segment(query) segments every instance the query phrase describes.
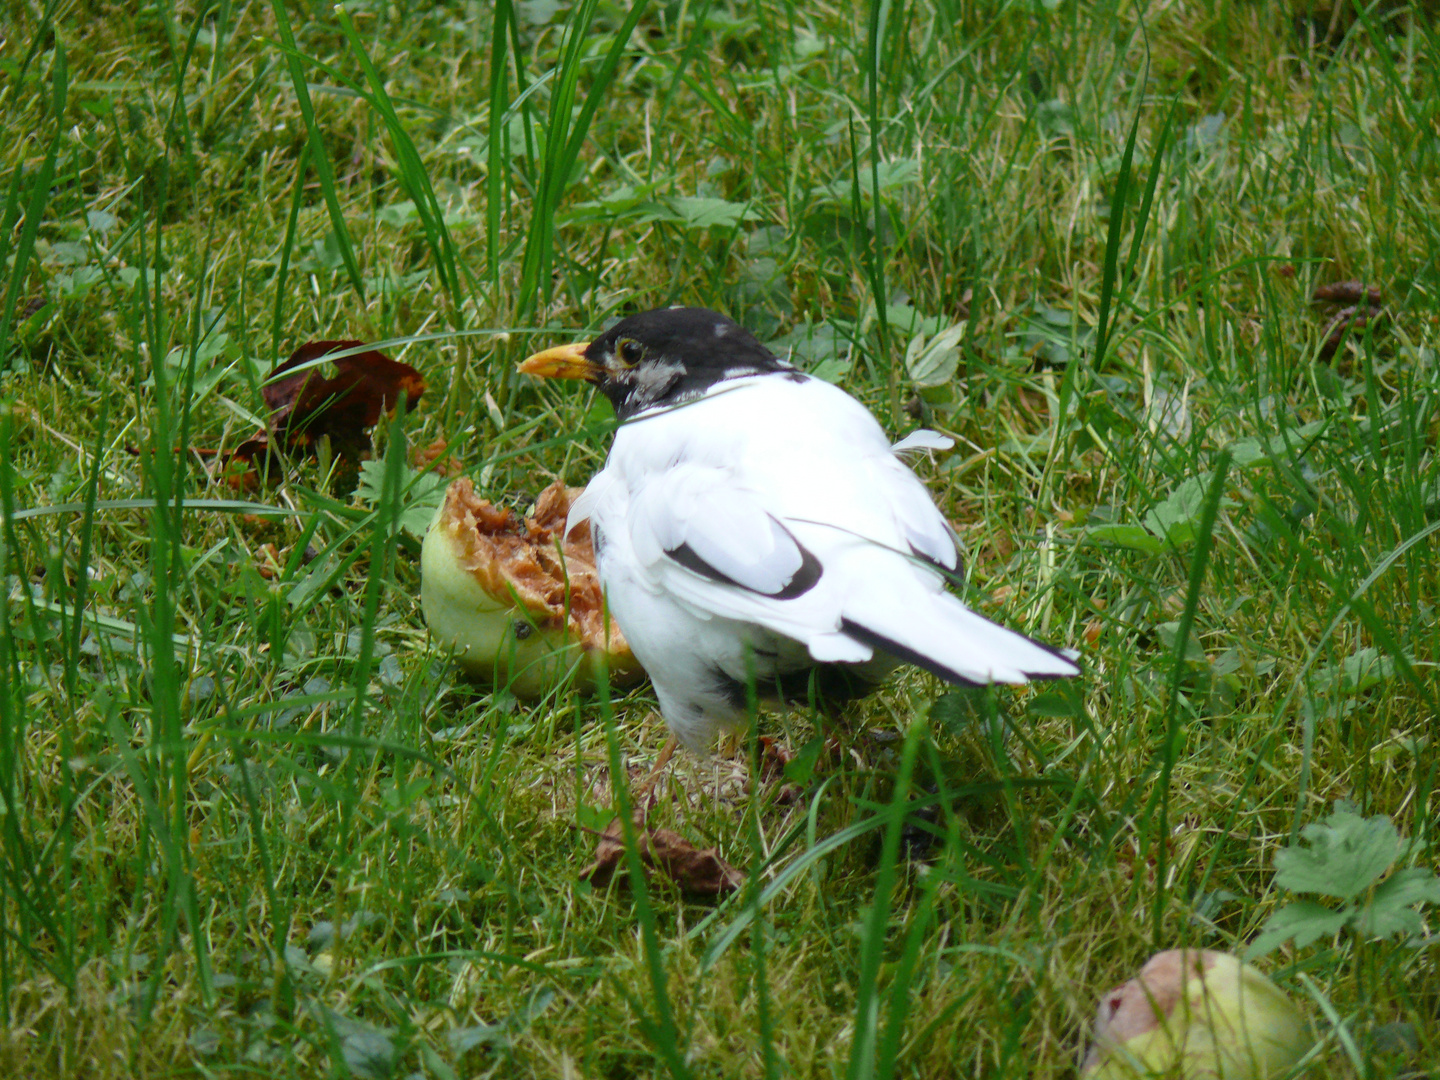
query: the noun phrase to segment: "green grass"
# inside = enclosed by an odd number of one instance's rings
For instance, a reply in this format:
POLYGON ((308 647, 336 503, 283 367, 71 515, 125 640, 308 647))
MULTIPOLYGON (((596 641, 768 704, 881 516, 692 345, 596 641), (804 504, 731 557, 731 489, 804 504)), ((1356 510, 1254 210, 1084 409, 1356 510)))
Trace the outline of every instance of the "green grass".
MULTIPOLYGON (((0 246, 0 836, 0 1073, 16 1076, 1060 1077, 1071 1070, 1097 997, 1165 946, 1241 949, 1293 895, 1274 883, 1274 856, 1341 799, 1393 820, 1406 841, 1398 865, 1436 867, 1436 658, 1440 653, 1440 33, 1429 5, 1223 4, 926 3, 877 5, 549 4, 81 6, 18 5, 0 47, 3 162, 0 246), (594 890, 578 881, 621 774, 643 775, 665 737, 647 689, 610 702, 563 693, 533 704, 465 685, 427 638, 419 609, 416 537, 399 529, 410 450, 443 437, 487 495, 522 508, 556 475, 581 484, 604 460, 608 410, 572 387, 536 386, 513 371, 531 348, 578 338, 619 313, 676 302, 723 309, 860 396, 897 436, 923 422, 956 436, 957 449, 919 467, 966 545, 970 600, 988 615, 1084 652, 1086 675, 1072 685, 962 695, 911 671, 837 719, 763 713, 757 726, 799 750, 836 740, 790 788, 755 782, 755 758, 681 759, 651 815, 751 873, 750 886, 718 906, 681 896, 660 881, 594 890), (231 449, 255 430, 264 374, 302 341, 380 339, 428 378, 420 409, 377 432, 378 483, 361 499, 322 462, 298 462, 277 485, 237 495, 193 448, 231 449), (1381 286, 1387 315, 1324 359, 1315 285, 1350 278, 1381 286), (907 369, 912 339, 963 324, 958 353, 907 369)), ((1258 961, 1313 1017, 1322 1045, 1309 1076, 1389 1077, 1440 1059, 1436 913, 1423 907, 1429 937, 1333 935, 1258 961), (1409 1025, 1414 1051, 1385 1051, 1393 1024, 1409 1025)))

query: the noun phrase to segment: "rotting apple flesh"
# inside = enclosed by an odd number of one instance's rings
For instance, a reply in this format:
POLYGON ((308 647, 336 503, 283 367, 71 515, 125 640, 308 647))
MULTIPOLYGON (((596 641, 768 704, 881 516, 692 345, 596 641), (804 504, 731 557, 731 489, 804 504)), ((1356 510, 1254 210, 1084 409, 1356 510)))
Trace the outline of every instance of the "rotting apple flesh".
POLYGON ((581 526, 565 537, 566 515, 578 491, 557 482, 540 494, 533 517, 522 518, 477 496, 468 478, 454 480, 423 541, 421 561, 421 605, 434 640, 453 651, 456 662, 469 677, 507 689, 522 699, 538 699, 573 676, 577 686, 589 689, 597 684, 602 658, 612 684, 634 684, 643 674, 617 625, 606 614, 588 529, 581 526))

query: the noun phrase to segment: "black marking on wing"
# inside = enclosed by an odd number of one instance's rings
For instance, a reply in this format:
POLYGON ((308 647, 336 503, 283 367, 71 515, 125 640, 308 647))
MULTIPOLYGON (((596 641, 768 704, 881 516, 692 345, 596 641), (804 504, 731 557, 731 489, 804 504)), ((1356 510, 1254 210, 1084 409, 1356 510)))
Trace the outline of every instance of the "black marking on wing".
MULTIPOLYGON (((986 684, 958 674, 936 660, 847 618, 841 617, 841 631, 863 644, 883 651, 905 662, 921 668, 952 684, 967 686, 982 686, 986 684)), ((1026 637, 1031 644, 1069 663, 1077 669, 1069 674, 1078 674, 1079 668, 1058 649, 1026 637)), ((1068 677, 1061 673, 1042 673, 1024 672, 1027 678, 1033 680, 1050 680, 1068 677)))
POLYGON ((814 587, 821 578, 823 571, 818 559, 791 536, 801 555, 801 565, 782 588, 778 592, 768 593, 750 588, 709 564, 685 542, 673 549, 666 549, 665 554, 681 566, 713 581, 779 600, 790 600, 799 597, 814 587))
POLYGON ((915 546, 913 542, 908 544, 910 551, 915 558, 940 572, 945 578, 959 584, 964 582, 964 570, 963 563, 957 551, 955 567, 951 568, 915 546))
POLYGON ((960 675, 932 658, 842 616, 841 631, 861 643, 890 654, 904 662, 921 668, 952 684, 971 686, 985 685, 960 675))

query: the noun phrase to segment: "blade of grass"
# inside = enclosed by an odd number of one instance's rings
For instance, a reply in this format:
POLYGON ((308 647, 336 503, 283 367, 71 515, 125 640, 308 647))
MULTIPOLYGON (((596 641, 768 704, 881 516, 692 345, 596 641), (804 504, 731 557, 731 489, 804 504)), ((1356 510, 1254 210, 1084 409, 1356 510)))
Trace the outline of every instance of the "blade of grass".
MULTIPOLYGON (((7 991, 0 1012, 8 1021, 13 1000, 9 994, 16 981, 16 950, 38 969, 50 972, 67 991, 74 987, 74 972, 60 963, 73 947, 62 947, 57 957, 39 945, 47 939, 65 944, 64 925, 56 919, 58 898, 52 895, 50 876, 38 857, 22 812, 27 803, 22 794, 31 772, 27 759, 27 733, 31 722, 23 688, 27 685, 20 652, 11 631, 11 590, 0 588, 0 796, 5 812, 0 814, 0 894, 15 913, 0 925, 0 989, 7 991)), ((0 409, 0 508, 10 509, 14 502, 11 409, 0 409)), ((7 516, 0 534, 0 571, 8 572, 22 550, 12 521, 7 516)))
MULTIPOLYGON (((887 940, 900 858, 900 841, 909 808, 910 787, 920 747, 928 734, 925 722, 915 722, 907 729, 890 802, 890 814, 883 837, 872 896, 861 933, 860 961, 851 1052, 846 1073, 848 1080, 864 1080, 887 1074, 876 1072, 881 999, 880 970, 887 951, 887 940)), ((903 1023, 903 1011, 899 1017, 892 1015, 892 1023, 903 1023)))
POLYGON ((456 329, 460 329, 463 295, 456 247, 444 220, 444 209, 439 202, 420 154, 397 113, 380 75, 359 37, 343 4, 337 4, 334 9, 352 52, 361 67, 370 90, 364 97, 382 118, 396 153, 397 177, 417 210, 432 257, 451 300, 451 320, 456 329))
MULTIPOLYGON (((133 757, 132 766, 147 775, 153 806, 148 825, 161 853, 165 880, 161 904, 161 950, 167 953, 178 944, 181 922, 188 926, 198 979, 205 1001, 213 1000, 213 984, 189 844, 189 784, 182 704, 185 683, 176 651, 177 605, 186 575, 182 559, 183 529, 184 445, 177 456, 169 448, 189 432, 189 399, 174 392, 165 366, 167 331, 161 278, 158 273, 144 278, 134 294, 146 312, 147 343, 149 363, 136 347, 134 381, 138 397, 143 394, 145 366, 153 381, 154 444, 140 459, 155 497, 148 554, 152 593, 147 604, 140 605, 135 615, 149 668, 149 752, 143 762, 133 757)), ((155 175, 149 212, 154 223, 153 266, 164 266, 164 210, 169 197, 170 174, 163 160, 155 175)), ((143 1027, 152 1017, 165 977, 163 964, 155 967, 144 985, 138 1009, 143 1027)), ((137 401, 137 412, 144 412, 145 400, 137 401)), ((193 377, 193 349, 188 373, 193 377)))
POLYGON ((1171 779, 1180 748, 1183 725, 1180 707, 1181 686, 1187 665, 1187 651, 1214 540, 1214 528, 1225 487, 1226 478, 1232 458, 1229 450, 1222 450, 1217 456, 1210 483, 1196 528, 1185 599, 1176 634, 1166 708, 1166 732, 1159 754, 1160 766, 1156 791, 1139 819, 1148 822, 1158 809, 1158 824, 1153 834, 1156 865, 1152 909, 1152 932, 1156 951, 1171 946, 1164 916, 1169 899, 1167 876, 1170 836, 1168 825, 1170 809, 1171 779))
MULTIPOLYGON (((757 1001, 757 1035, 765 1079, 772 1080, 780 1074, 781 1065, 775 1049, 775 1028, 766 960, 766 926, 761 898, 761 876, 753 872, 747 875, 745 890, 752 921, 751 952, 754 966, 751 981, 757 1001)), ((759 727, 760 705, 754 651, 747 647, 745 651, 746 677, 745 684, 750 774, 754 777, 762 777, 762 746, 759 727)), ((765 860, 761 800, 752 797, 747 815, 749 825, 750 867, 759 867, 765 860)))
POLYGON ((628 880, 635 905, 635 919, 640 929, 643 953, 653 1001, 654 1017, 647 1016, 637 1001, 633 1003, 640 1014, 639 1025, 656 1049, 673 1079, 682 1080, 691 1075, 679 1046, 679 1034, 670 1000, 655 911, 649 895, 628 788, 628 772, 622 760, 609 691, 608 676, 603 664, 596 683, 601 720, 604 727, 612 793, 616 813, 622 824, 628 880))
POLYGON ((0 267, 4 267, 7 256, 13 258, 0 317, 0 371, 8 366, 13 343, 10 332, 20 293, 28 276, 31 257, 49 199, 64 131, 64 112, 67 98, 68 70, 64 46, 57 36, 52 74, 51 111, 56 127, 38 171, 26 185, 24 163, 16 162, 6 201, 3 233, 0 237, 0 267), (7 249, 21 198, 27 189, 29 195, 21 231, 12 256, 7 249))
POLYGON ((487 222, 486 237, 486 265, 492 290, 498 295, 500 290, 500 244, 503 204, 509 175, 506 141, 507 132, 500 118, 508 115, 507 48, 507 27, 515 20, 512 0, 497 0, 493 9, 489 64, 489 134, 487 142, 486 207, 487 222))
POLYGON ((532 312, 537 294, 548 304, 553 290, 549 272, 553 260, 554 220, 593 120, 613 80, 631 36, 647 8, 650 0, 636 0, 620 27, 593 78, 572 123, 571 112, 574 107, 589 32, 599 0, 585 0, 570 22, 561 52, 560 73, 553 90, 539 194, 524 250, 517 313, 523 319, 532 312))
MULTIPOLYGON (((1179 96, 1172 98, 1171 104, 1154 138, 1150 166, 1140 204, 1134 219, 1131 245, 1121 280, 1128 283, 1134 280, 1136 267, 1152 211, 1168 140, 1179 106, 1179 96)), ((1130 155, 1133 145, 1134 127, 1125 152, 1130 155)), ((1128 170, 1133 158, 1126 157, 1121 168, 1128 170)), ((1097 365, 1102 356, 1097 347, 1096 358, 1097 365)), ((1107 259, 1109 252, 1109 238, 1107 234, 1107 259)), ((1112 204, 1112 222, 1115 211, 1112 204)), ((1137 108, 1136 121, 1140 118, 1137 108)))
MULTIPOLYGON (((285 233, 280 248, 280 258, 274 281, 274 306, 271 329, 272 345, 272 355, 279 357, 283 355, 281 344, 288 272, 297 237, 298 223, 304 192, 304 178, 310 154, 310 146, 308 141, 300 150, 293 181, 293 196, 290 206, 285 233)), ((252 388, 258 395, 258 386, 252 388)))
MULTIPOLYGON (((303 66, 283 0, 271 0, 271 7, 281 39, 291 80, 306 129, 311 158, 331 222, 339 251, 352 287, 361 302, 365 302, 365 289, 359 265, 340 202, 333 168, 326 151, 323 133, 318 126, 303 66)), ((297 175, 297 185, 304 186, 297 175)))

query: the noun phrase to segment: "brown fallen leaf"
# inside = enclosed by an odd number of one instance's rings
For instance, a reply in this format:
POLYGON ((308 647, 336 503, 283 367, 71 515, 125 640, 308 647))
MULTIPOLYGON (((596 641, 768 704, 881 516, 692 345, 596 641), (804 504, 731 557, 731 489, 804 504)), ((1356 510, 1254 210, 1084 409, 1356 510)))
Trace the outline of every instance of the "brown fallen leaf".
POLYGON ((1366 286, 1358 280, 1349 280, 1316 287, 1313 298, 1318 302, 1348 305, 1334 315, 1326 325, 1318 353, 1321 360, 1330 360, 1348 336, 1359 336, 1371 323, 1378 323, 1389 316, 1381 304, 1381 289, 1377 286, 1366 286))
POLYGON ((1324 337, 1319 349, 1319 358, 1327 360, 1331 358, 1348 336, 1358 338, 1370 323, 1378 323, 1384 320, 1386 313, 1383 308, 1356 305, 1344 308, 1334 316, 1325 328, 1324 337))
POLYGON ((698 849, 681 835, 669 829, 656 829, 647 831, 645 848, 642 853, 648 856, 647 863, 654 866, 678 884, 683 891, 705 896, 724 896, 736 891, 744 884, 745 876, 720 858, 715 848, 698 849))
MULTIPOLYGON (((589 882, 596 887, 603 887, 608 884, 624 858, 624 833, 622 819, 617 815, 599 835, 593 862, 580 875, 580 880, 589 882)), ((643 815, 636 823, 637 828, 643 827, 643 815)))
POLYGON ((454 477, 463 470, 463 464, 453 456, 447 456, 448 442, 443 437, 436 439, 426 446, 413 448, 410 457, 412 467, 419 471, 431 471, 441 477, 454 477))
POLYGON ((1381 301, 1381 289, 1377 286, 1366 286, 1363 282, 1356 280, 1348 280, 1319 286, 1315 290, 1313 296, 1315 301, 1348 304, 1358 304, 1363 301, 1372 306, 1378 306, 1381 301))
POLYGON ((274 580, 284 572, 284 564, 277 546, 273 543, 263 543, 257 551, 256 568, 261 577, 267 580, 274 580))
MULTIPOLYGON (((659 871, 675 883, 685 892, 694 895, 716 897, 730 895, 745 883, 745 875, 724 861, 714 848, 700 849, 680 834, 668 829, 646 829, 644 812, 636 810, 634 820, 640 845, 641 860, 644 865, 659 871)), ((607 884, 624 861, 624 833, 622 819, 616 816, 600 835, 593 862, 579 876, 600 888, 607 884)))
POLYGON ((425 383, 418 371, 373 349, 335 359, 336 375, 326 378, 312 362, 330 354, 362 345, 356 340, 306 342, 288 360, 276 367, 261 392, 271 411, 271 428, 286 447, 308 447, 325 434, 338 446, 368 444, 367 429, 374 426, 383 414, 392 413, 403 395, 412 407, 424 393, 425 383))
POLYGON ((795 753, 787 746, 771 736, 764 735, 759 737, 760 747, 760 770, 762 780, 769 781, 783 776, 785 767, 795 757, 795 753))
POLYGON ((227 460, 265 465, 274 452, 311 451, 322 437, 328 437, 336 456, 357 459, 367 454, 371 446, 369 431, 383 415, 393 415, 402 395, 412 408, 426 390, 423 377, 410 365, 395 361, 375 349, 333 359, 335 374, 327 377, 314 362, 330 354, 362 345, 352 340, 306 342, 272 371, 270 378, 262 387, 262 396, 269 411, 266 428, 240 444, 227 460))

